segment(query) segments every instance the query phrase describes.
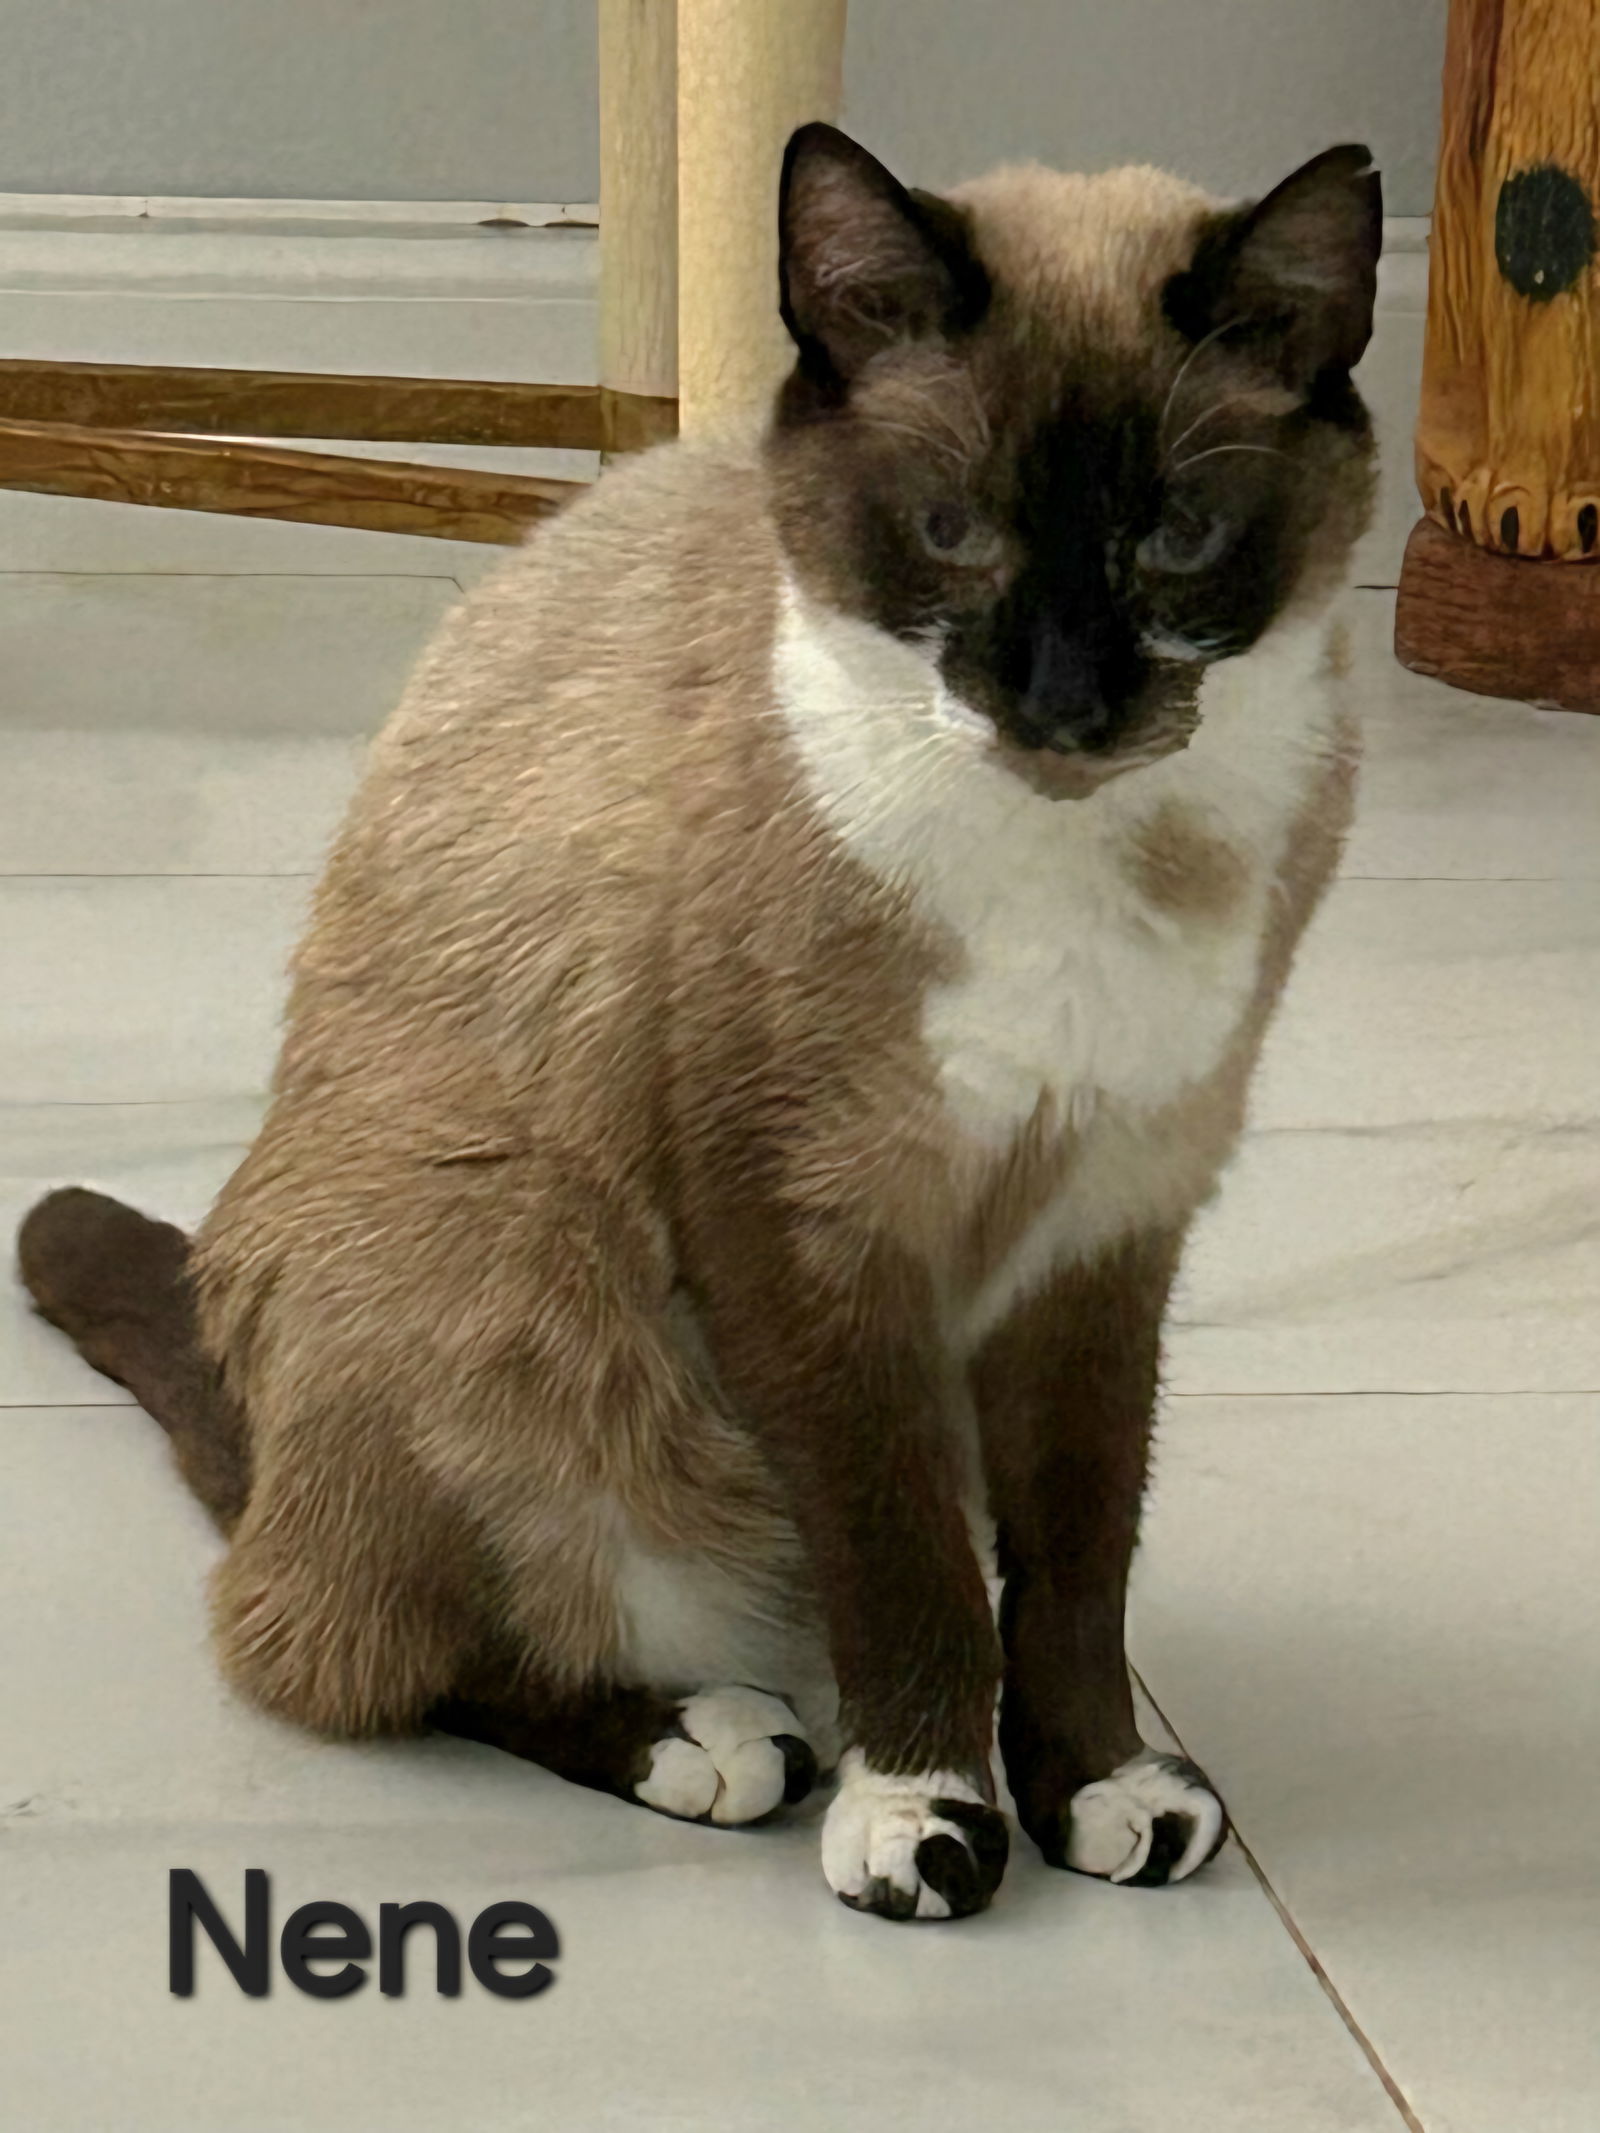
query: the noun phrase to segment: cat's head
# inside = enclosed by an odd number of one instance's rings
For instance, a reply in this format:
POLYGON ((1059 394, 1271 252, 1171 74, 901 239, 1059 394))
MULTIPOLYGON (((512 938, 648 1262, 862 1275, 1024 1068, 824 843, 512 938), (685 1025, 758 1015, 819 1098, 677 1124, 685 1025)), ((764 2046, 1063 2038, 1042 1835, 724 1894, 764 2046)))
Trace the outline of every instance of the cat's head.
POLYGON ((780 206, 781 308, 799 357, 780 395, 768 444, 780 528, 802 584, 832 605, 935 648, 947 681, 1036 772, 1102 772, 1182 744, 1205 664, 1246 651, 1284 610, 1334 582, 1367 515, 1371 485, 1370 426, 1349 377, 1370 336, 1381 225, 1381 187, 1364 148, 1330 149, 1251 207, 1222 206, 1181 182, 1142 168, 1080 178, 1029 167, 1001 171, 943 198, 908 190, 845 134, 814 124, 795 134, 785 159, 780 206))

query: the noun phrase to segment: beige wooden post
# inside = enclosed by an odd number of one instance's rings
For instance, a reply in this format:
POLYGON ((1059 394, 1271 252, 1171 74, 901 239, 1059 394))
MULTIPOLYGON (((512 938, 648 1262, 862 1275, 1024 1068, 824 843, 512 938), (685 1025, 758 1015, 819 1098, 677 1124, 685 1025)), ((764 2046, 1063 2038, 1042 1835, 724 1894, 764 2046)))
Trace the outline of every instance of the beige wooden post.
POLYGON ((676 0, 598 0, 600 127, 600 365, 605 433, 611 450, 650 442, 652 434, 671 434, 670 409, 642 403, 673 401, 678 391, 677 25, 676 0))
POLYGON ((846 0, 677 0, 678 216, 678 366, 681 428, 688 433, 737 427, 759 413, 789 365, 790 348, 777 313, 776 199, 783 147, 795 127, 812 119, 836 120, 840 96, 846 0))

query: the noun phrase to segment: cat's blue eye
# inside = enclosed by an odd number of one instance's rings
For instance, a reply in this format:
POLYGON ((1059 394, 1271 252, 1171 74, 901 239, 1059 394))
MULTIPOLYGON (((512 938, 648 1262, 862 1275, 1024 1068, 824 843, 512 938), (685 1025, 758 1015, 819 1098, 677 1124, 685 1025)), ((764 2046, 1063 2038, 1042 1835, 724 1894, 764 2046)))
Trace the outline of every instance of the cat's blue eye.
POLYGON ((947 497, 924 509, 919 521, 920 536, 927 552, 940 563, 967 572, 993 572, 1003 564, 1004 543, 996 528, 961 500, 947 497))
POLYGON ((1238 526, 1229 516, 1170 500, 1157 527, 1139 544, 1134 557, 1140 569, 1165 576, 1197 575, 1220 561, 1236 538, 1238 526))
POLYGON ((963 504, 942 500, 928 509, 923 518, 923 535, 929 547, 940 554, 953 555, 968 538, 972 527, 972 515, 963 504))

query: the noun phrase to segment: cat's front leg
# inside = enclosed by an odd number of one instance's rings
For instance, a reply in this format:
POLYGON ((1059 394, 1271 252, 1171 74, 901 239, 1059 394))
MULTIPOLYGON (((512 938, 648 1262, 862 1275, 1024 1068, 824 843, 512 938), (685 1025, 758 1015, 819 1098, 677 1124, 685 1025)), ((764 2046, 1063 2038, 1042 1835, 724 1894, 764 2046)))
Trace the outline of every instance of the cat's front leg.
POLYGON ((1007 1826, 994 1804, 990 1751, 1000 1656, 982 1576, 961 1507, 959 1469, 948 1421, 950 1389, 930 1300, 909 1268, 876 1259, 834 1283, 814 1259, 803 1270, 790 1258, 782 1281, 759 1282, 779 1259, 760 1251, 748 1255, 711 1321, 713 1347, 724 1388, 762 1436, 805 1547, 840 1693, 841 1783, 823 1824, 822 1863, 830 1887, 850 1907, 897 1919, 945 1919, 986 1908, 1000 1882, 1009 1848, 1007 1826))
POLYGON ((1090 1263, 1063 1269, 989 1337, 976 1363, 974 1382, 1003 1586, 1001 1625, 1006 1654, 999 1741, 1020 1820, 1050 1863, 1125 1884, 1148 1886, 1183 1880, 1218 1851, 1229 1827, 1221 1799, 1194 1764, 1147 1747, 1137 1730, 1124 1647, 1125 1584, 1137 1532, 1158 1374, 1160 1329, 1181 1237, 1164 1235, 1128 1242, 1090 1263))

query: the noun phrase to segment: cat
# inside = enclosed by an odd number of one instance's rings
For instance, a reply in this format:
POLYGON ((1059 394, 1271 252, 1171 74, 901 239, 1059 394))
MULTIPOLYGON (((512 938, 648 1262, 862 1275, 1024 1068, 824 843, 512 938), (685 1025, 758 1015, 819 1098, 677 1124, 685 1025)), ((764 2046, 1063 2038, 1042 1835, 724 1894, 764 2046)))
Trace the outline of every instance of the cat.
POLYGON ((990 1766, 994 1727, 1019 1822, 1051 1864, 1129 1884, 1180 1882, 1219 1849, 1228 1818, 1205 1775, 1139 1738, 1123 1645, 1124 1589, 1145 1480, 1163 1316, 1185 1234, 1240 1133, 1247 1081, 1297 940, 1336 863, 1356 762, 1331 599, 1370 504, 1372 436, 1349 375, 1371 332, 1382 202, 1365 149, 1332 149, 1244 208, 1144 168, 1087 177, 1011 167, 942 197, 909 190, 844 133, 811 124, 789 143, 780 192, 781 308, 797 353, 759 442, 667 445, 611 470, 448 619, 380 738, 314 901, 264 1127, 196 1238, 79 1188, 46 1198, 23 1227, 22 1269, 39 1307, 166 1424, 186 1474, 231 1538, 213 1585, 214 1640, 227 1678, 269 1710, 341 1736, 445 1726, 665 1813, 723 1825, 761 1819, 838 1770, 820 1841, 825 1879, 847 1905, 895 1919, 963 1916, 994 1897, 1009 1851, 990 1766), (989 1520, 1001 1590, 997 1625, 982 1555, 989 1520))

